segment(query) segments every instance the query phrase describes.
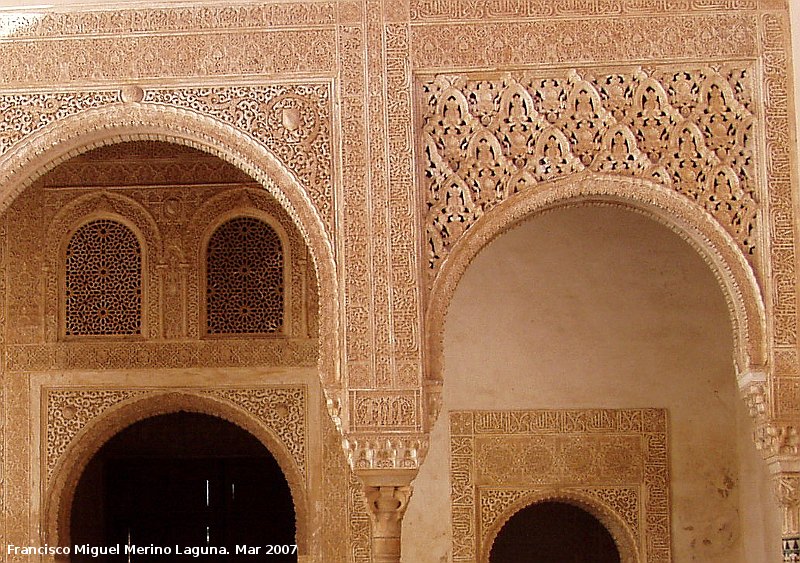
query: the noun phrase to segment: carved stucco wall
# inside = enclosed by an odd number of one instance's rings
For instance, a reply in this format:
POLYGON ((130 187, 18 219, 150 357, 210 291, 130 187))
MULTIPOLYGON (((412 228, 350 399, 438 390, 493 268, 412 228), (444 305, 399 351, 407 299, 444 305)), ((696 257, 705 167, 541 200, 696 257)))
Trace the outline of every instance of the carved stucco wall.
MULTIPOLYGON (((6 14, 2 23, 14 40, 2 42, 3 113, 1 150, 4 207, 39 173, 94 144, 137 138, 155 138, 193 145, 224 156, 266 186, 285 207, 308 244, 319 273, 322 315, 321 369, 331 412, 351 435, 347 442, 351 464, 415 467, 426 449, 425 431, 438 411, 437 393, 442 375, 435 348, 422 365, 422 317, 425 291, 422 210, 415 190, 412 154, 422 123, 412 118, 412 76, 465 75, 488 68, 512 72, 546 67, 565 77, 572 69, 582 76, 616 65, 632 66, 657 58, 660 70, 695 72, 698 63, 754 69, 753 98, 764 102, 755 112, 753 194, 761 194, 755 223, 758 245, 752 257, 767 313, 764 342, 742 342, 737 356, 749 358, 748 346, 762 352, 752 364, 740 361, 740 372, 770 370, 771 380, 752 386, 751 403, 762 427, 761 445, 769 454, 796 455, 798 364, 794 225, 786 2, 779 0, 663 0, 577 3, 427 0, 371 2, 320 2, 218 7, 143 8, 85 13, 6 14), (394 432, 392 441, 375 439, 375 429, 394 432), (344 296, 341 331, 336 312, 338 295, 344 296), (424 369, 432 380, 421 388, 424 369), (320 134, 327 124, 331 139, 320 134)), ((735 309, 758 325, 760 300, 736 294, 734 283, 722 281, 735 309)), ((57 365, 75 355, 57 347, 36 356, 37 365, 57 365)), ((198 366, 219 357, 200 344, 182 362, 198 366)), ((25 496, 16 462, 6 462, 10 493, 25 496)), ((149 342, 136 357, 173 358, 173 349, 149 342)), ((24 385, 5 379, 5 405, 24 399, 24 385)), ((128 360, 85 349, 77 364, 128 360)), ((2 430, 24 441, 24 420, 13 418, 2 430)), ((704 225, 696 239, 704 247, 714 226, 704 225)), ((499 229, 516 217, 494 213, 499 229)), ((442 324, 447 303, 435 304, 442 324)), ((727 262, 713 263, 725 279, 727 262)))

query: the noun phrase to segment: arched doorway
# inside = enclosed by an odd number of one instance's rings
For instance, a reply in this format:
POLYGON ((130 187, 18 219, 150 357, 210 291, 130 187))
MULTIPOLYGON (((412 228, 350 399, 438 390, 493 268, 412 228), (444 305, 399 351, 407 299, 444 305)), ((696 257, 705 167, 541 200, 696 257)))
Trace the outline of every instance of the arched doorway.
POLYGON ((499 532, 492 547, 489 559, 489 563, 550 563, 556 561, 563 563, 619 563, 621 559, 619 551, 610 533, 596 517, 581 508, 562 502, 549 501, 531 505, 514 514, 499 532))
MULTIPOLYGON (((154 561, 168 555, 203 553, 206 561, 259 560, 252 552, 236 555, 236 546, 261 547, 258 554, 272 561, 296 561, 297 555, 267 556, 264 545, 296 545, 295 513, 290 488, 276 460, 257 438, 232 423, 206 414, 179 412, 151 417, 127 427, 105 443, 86 466, 76 489, 71 509, 71 535, 73 545, 151 547, 164 548, 160 555, 147 552, 132 556, 130 561, 154 561)), ((90 554, 74 553, 71 561, 98 561, 90 554)))

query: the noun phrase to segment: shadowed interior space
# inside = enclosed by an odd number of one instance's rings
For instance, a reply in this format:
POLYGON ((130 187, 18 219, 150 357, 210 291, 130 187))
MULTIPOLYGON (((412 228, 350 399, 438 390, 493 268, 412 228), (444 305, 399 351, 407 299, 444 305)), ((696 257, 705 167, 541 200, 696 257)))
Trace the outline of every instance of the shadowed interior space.
POLYGON ((203 561, 297 561, 297 556, 265 555, 264 545, 295 544, 295 516, 290 489, 276 460, 258 439, 236 425, 210 415, 180 412, 153 417, 129 426, 106 443, 88 463, 77 487, 71 513, 72 545, 121 546, 123 553, 126 545, 170 547, 173 555, 107 555, 98 559, 87 555, 72 555, 72 561, 127 561, 141 563, 193 558, 177 555, 178 548, 225 547, 229 555, 202 555, 203 561), (261 546, 260 556, 235 554, 237 545, 261 546))

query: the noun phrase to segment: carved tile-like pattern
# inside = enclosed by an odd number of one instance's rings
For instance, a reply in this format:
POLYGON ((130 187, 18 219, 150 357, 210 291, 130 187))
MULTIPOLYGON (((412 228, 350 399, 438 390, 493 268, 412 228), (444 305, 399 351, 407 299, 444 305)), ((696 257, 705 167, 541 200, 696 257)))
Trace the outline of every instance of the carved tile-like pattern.
POLYGON ((316 366, 318 361, 318 344, 316 339, 272 339, 268 340, 226 339, 222 341, 154 342, 77 342, 12 346, 7 347, 6 369, 11 372, 22 372, 65 369, 72 370, 104 370, 190 368, 195 367, 301 366, 310 367, 316 366))
POLYGON ((712 214, 750 256, 757 248, 758 193, 754 163, 752 67, 694 68, 673 69, 621 69, 562 74, 518 73, 497 78, 477 76, 443 76, 423 83, 424 142, 428 266, 434 272, 460 236, 488 211, 518 192, 537 189, 535 185, 585 170, 646 178, 668 185, 712 214))
POLYGON ((100 219, 81 226, 72 236, 66 249, 65 282, 65 335, 70 336, 103 335, 141 335, 142 275, 142 255, 138 239, 128 227, 116 221, 100 219))
MULTIPOLYGON (((627 524, 628 530, 620 535, 632 534, 637 545, 630 547, 646 562, 662 562, 670 559, 669 527, 668 466, 666 411, 657 409, 597 410, 479 411, 455 411, 450 414, 451 443, 450 456, 453 562, 476 562, 482 558, 499 527, 515 512, 528 504, 546 499, 590 499, 601 508, 615 514, 627 524)), ((633 561, 633 553, 623 554, 623 561, 633 561)))
POLYGON ((272 227, 260 220, 248 217, 241 217, 230 220, 218 227, 209 240, 206 257, 206 329, 208 334, 264 334, 280 332, 283 326, 284 294, 284 266, 282 245, 279 237, 272 227))
POLYGON ((341 437, 334 425, 324 404, 321 405, 323 482, 324 494, 323 500, 322 529, 323 533, 322 548, 326 560, 351 563, 347 556, 349 540, 349 520, 348 516, 349 470, 340 445, 341 437))

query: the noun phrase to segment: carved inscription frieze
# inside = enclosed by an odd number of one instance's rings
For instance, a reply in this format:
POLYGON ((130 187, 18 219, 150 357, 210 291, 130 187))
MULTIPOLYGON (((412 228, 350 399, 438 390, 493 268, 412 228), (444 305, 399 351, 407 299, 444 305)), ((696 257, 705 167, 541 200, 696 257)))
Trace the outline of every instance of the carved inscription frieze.
POLYGON ((131 34, 88 37, 83 35, 59 41, 46 41, 27 39, 0 43, 0 57, 6 62, 0 69, 0 78, 4 84, 50 85, 54 82, 105 82, 123 79, 151 80, 166 77, 185 79, 212 76, 258 76, 297 73, 330 74, 335 65, 335 32, 329 28, 313 28, 302 30, 295 29, 210 31, 192 34, 131 34))
POLYGON ((416 22, 433 22, 445 20, 475 21, 490 20, 496 21, 521 19, 621 15, 651 15, 655 13, 672 14, 680 12, 708 12, 724 10, 755 10, 759 5, 759 0, 620 0, 612 2, 583 1, 517 0, 490 0, 483 2, 475 2, 468 0, 411 0, 411 21, 416 22))
POLYGON ((412 62, 416 71, 477 68, 507 68, 545 64, 573 64, 638 60, 698 59, 723 61, 757 56, 757 19, 755 14, 746 12, 729 13, 630 17, 624 16, 603 18, 601 26, 598 19, 544 19, 515 21, 422 24, 411 26, 412 62))
POLYGON ((206 30, 210 27, 216 29, 251 29, 334 24, 336 20, 336 2, 277 2, 268 4, 218 6, 208 5, 204 6, 156 7, 147 10, 123 8, 111 11, 94 10, 83 12, 68 12, 64 13, 46 12, 36 13, 36 9, 27 10, 23 13, 8 12, 0 15, 0 28, 13 31, 13 38, 49 38, 82 35, 89 31, 97 35, 116 35, 128 33, 181 33, 206 30))
POLYGON ((754 162, 753 69, 751 65, 722 67, 629 69, 578 71, 550 74, 522 72, 498 76, 442 75, 421 84, 424 119, 422 154, 425 160, 426 235, 428 264, 433 274, 462 234, 491 209, 517 193, 536 189, 536 184, 586 171, 647 178, 671 187, 712 214, 739 244, 742 251, 751 256, 757 251, 759 193, 754 162))
POLYGON ((396 392, 388 393, 377 391, 351 391, 351 412, 352 418, 350 426, 351 431, 367 431, 381 429, 385 429, 413 431, 418 428, 420 423, 417 418, 420 408, 419 391, 396 392))
POLYGON ((473 562, 483 561, 498 530, 511 514, 531 503, 549 499, 569 502, 582 499, 626 524, 618 530, 611 530, 615 535, 634 538, 629 558, 623 554, 624 561, 634 561, 637 553, 643 562, 668 561, 670 552, 667 431, 666 412, 658 409, 493 411, 455 411, 450 414, 451 447, 450 456, 453 561, 473 562))

